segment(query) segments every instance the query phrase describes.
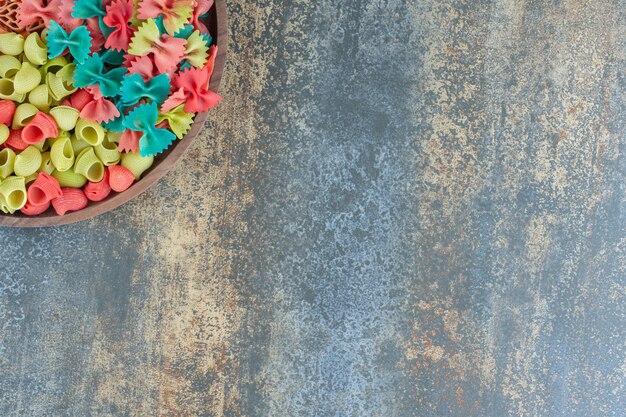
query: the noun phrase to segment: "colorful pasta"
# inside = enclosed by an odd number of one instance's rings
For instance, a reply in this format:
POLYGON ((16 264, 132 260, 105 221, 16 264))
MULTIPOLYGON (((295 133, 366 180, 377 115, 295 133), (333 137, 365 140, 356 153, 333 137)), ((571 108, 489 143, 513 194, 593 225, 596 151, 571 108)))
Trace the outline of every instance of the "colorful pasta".
POLYGON ((124 192, 143 177, 155 162, 155 156, 165 151, 178 139, 182 139, 190 130, 196 114, 216 106, 222 98, 209 89, 217 49, 201 18, 214 6, 212 0, 18 0, 11 8, 0 7, 0 211, 9 214, 18 212, 26 216, 36 216, 53 209, 59 216, 86 207, 90 202, 104 201, 113 192, 124 192))
POLYGON ((25 179, 22 177, 10 176, 0 182, 0 195, 2 198, 2 203, 0 210, 12 214, 16 211, 21 209, 26 204, 27 199, 25 179))
POLYGON ((33 146, 29 146, 24 150, 17 155, 15 159, 14 166, 14 171, 15 175, 22 177, 26 177, 36 173, 40 166, 42 161, 41 151, 33 146))
POLYGON ((16 154, 12 149, 8 148, 3 148, 5 149, 0 150, 0 178, 5 178, 13 174, 14 170, 14 166, 16 154))
POLYGON ((69 211, 75 211, 80 210, 86 207, 88 203, 88 200, 83 191, 76 188, 62 188, 62 195, 59 197, 52 200, 52 206, 58 215, 62 216, 69 211))
POLYGON ((73 169, 61 172, 57 170, 52 173, 52 176, 60 183, 61 187, 74 188, 80 188, 84 186, 87 182, 87 178, 84 176, 75 172, 73 169))
POLYGON ((89 147, 81 151, 81 152, 76 158, 74 169, 75 173, 83 175, 88 181, 95 182, 101 181, 104 175, 104 165, 98 158, 96 155, 93 147, 89 147))
POLYGON ((122 154, 121 159, 121 165, 124 167, 129 169, 135 175, 135 179, 139 180, 144 172, 148 170, 152 165, 154 161, 154 156, 143 157, 139 152, 131 152, 122 154))
POLYGON ((77 138, 83 140, 92 146, 99 145, 104 140, 105 134, 104 129, 99 123, 84 119, 79 119, 76 125, 75 129, 77 138))
POLYGON ((50 156, 52 164, 58 172, 62 172, 70 170, 73 165, 75 160, 75 156, 70 139, 68 138, 60 138, 55 141, 51 147, 50 156))

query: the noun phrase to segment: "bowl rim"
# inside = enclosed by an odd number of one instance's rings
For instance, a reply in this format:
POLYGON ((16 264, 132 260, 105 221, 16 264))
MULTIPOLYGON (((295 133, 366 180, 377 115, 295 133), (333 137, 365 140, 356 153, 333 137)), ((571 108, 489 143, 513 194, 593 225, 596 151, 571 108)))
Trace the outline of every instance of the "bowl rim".
MULTIPOLYGON (((157 163, 138 181, 127 190, 121 193, 117 193, 100 202, 92 202, 84 209, 60 216, 50 210, 41 215, 31 217, 23 215, 7 215, 0 212, 0 227, 30 228, 60 226, 87 220, 112 210, 138 196, 154 184, 173 168, 176 163, 199 134, 210 113, 206 112, 197 115, 189 131, 186 135, 167 151, 168 153, 157 163)), ((210 82, 210 90, 217 92, 221 81, 226 60, 228 45, 228 20, 226 4, 226 0, 215 0, 213 17, 215 21, 217 45, 218 49, 214 68, 210 82)))

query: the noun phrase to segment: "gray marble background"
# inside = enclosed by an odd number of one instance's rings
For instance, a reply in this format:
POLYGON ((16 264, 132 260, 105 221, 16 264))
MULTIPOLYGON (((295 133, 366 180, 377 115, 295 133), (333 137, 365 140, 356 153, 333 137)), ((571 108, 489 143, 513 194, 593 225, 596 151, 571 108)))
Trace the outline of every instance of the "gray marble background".
POLYGON ((606 0, 349 0, 229 0, 231 42, 220 107, 212 112, 205 131, 166 179, 129 204, 89 222, 46 230, 0 230, 0 416, 434 416, 624 416, 626 361, 626 272, 624 58, 624 2, 606 0))

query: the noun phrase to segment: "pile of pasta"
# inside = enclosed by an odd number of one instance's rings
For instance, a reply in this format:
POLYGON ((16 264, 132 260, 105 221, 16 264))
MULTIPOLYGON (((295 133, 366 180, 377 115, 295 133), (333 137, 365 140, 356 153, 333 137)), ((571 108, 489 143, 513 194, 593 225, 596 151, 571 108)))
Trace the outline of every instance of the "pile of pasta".
POLYGON ((197 114, 215 107, 222 98, 208 88, 218 49, 203 21, 213 6, 213 0, 0 0, 0 211, 9 214, 39 215, 50 209, 61 215, 87 207, 90 201, 97 202, 128 189, 153 165, 155 156, 164 151, 188 132, 197 114))

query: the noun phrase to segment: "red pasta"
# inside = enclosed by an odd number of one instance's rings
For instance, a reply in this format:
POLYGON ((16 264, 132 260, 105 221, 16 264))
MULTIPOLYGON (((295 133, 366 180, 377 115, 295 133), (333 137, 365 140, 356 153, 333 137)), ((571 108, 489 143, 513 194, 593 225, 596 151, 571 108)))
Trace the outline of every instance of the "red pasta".
POLYGON ((32 205, 37 206, 42 205, 52 200, 61 196, 62 194, 61 188, 56 178, 49 175, 44 172, 40 172, 36 180, 30 185, 27 192, 28 200, 32 205))
POLYGON ((22 129, 17 130, 11 130, 8 139, 5 141, 4 145, 16 151, 20 151, 25 149, 30 145, 22 140, 22 129))
POLYGON ((13 101, 7 100, 0 100, 0 124, 3 124, 7 126, 11 126, 13 117, 17 106, 13 101))
POLYGON ((24 215, 31 216, 36 216, 43 213, 49 209, 51 204, 50 201, 48 201, 40 205, 35 205, 29 202, 26 203, 24 207, 20 210, 24 215))
POLYGON ((114 165, 109 167, 108 166, 109 174, 109 184, 112 190, 118 192, 122 192, 128 189, 132 185, 135 180, 135 175, 128 169, 119 165, 114 165))
POLYGON ((41 142, 46 139, 58 136, 58 129, 55 121, 53 117, 42 112, 38 112, 33 119, 22 130, 21 136, 23 141, 28 144, 36 144, 41 142))
POLYGON ((62 195, 52 200, 52 205, 56 213, 61 216, 70 211, 75 211, 80 210, 86 207, 88 203, 88 200, 83 190, 75 188, 62 188, 62 195))
POLYGON ((84 191, 87 198, 91 201, 97 202, 106 199, 112 191, 109 182, 109 171, 105 169, 105 174, 104 179, 97 183, 90 182, 84 187, 84 191))

